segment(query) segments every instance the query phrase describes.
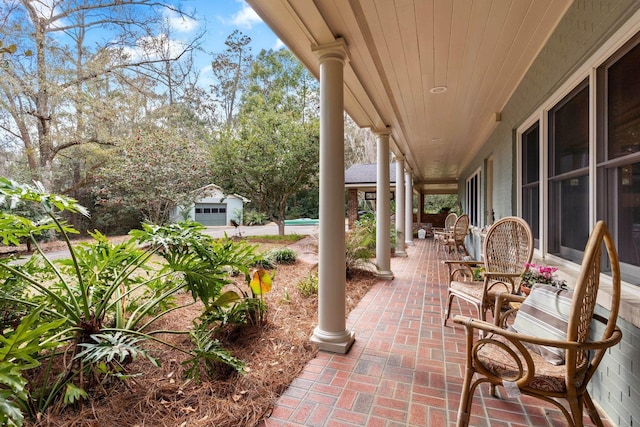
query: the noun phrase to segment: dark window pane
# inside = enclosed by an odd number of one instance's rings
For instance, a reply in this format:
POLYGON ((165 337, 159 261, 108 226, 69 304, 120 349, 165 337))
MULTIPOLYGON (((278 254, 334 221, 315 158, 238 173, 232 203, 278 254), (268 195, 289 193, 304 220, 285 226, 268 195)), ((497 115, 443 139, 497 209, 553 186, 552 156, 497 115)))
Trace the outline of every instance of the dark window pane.
POLYGON ((589 234, 588 212, 589 206, 588 190, 589 186, 588 174, 550 182, 549 237, 549 252, 573 261, 580 262, 589 234))
POLYGON ((598 120, 601 130, 598 134, 598 185, 597 189, 598 217, 606 220, 617 246, 623 280, 640 285, 640 162, 637 157, 640 150, 640 81, 638 74, 640 67, 640 33, 598 69, 598 81, 603 83, 598 88, 598 120))
POLYGON ((539 249, 539 182, 540 154, 539 150, 540 144, 540 136, 539 123, 537 122, 524 132, 522 136, 522 193, 522 218, 527 221, 531 228, 534 238, 534 246, 539 249))
POLYGON ((580 262, 589 233, 589 195, 588 164, 589 154, 588 150, 589 136, 589 86, 584 82, 570 93, 549 112, 549 177, 548 246, 549 252, 572 261, 580 262), (563 175, 560 179, 555 177, 563 175))
POLYGON ((607 121, 608 155, 609 159, 617 158, 632 153, 640 151, 640 45, 637 45, 607 69, 607 121))
POLYGON ((226 213, 226 208, 220 208, 219 211, 221 213, 226 213))
POLYGON ((539 249, 539 237, 540 233, 539 226, 539 185, 535 185, 527 186, 522 189, 522 218, 530 225, 534 239, 534 246, 539 249))
POLYGON ((550 176, 555 176, 588 166, 589 117, 589 88, 586 84, 570 94, 549 112, 550 154, 551 163, 549 172, 550 176))
POLYGON ((217 208, 212 208, 211 211, 213 213, 218 213, 219 211, 219 209, 217 208))
POLYGON ((480 226, 480 199, 481 195, 480 188, 480 173, 478 172, 470 178, 467 182, 467 212, 469 216, 470 224, 476 226, 480 226))
POLYGON ((211 209, 209 208, 204 208, 204 213, 207 214, 211 213, 211 209))
POLYGON ((522 152, 523 156, 522 173, 522 183, 525 184, 537 182, 539 179, 539 126, 537 122, 527 130, 522 136, 522 152))
POLYGON ((195 213, 199 214, 202 213, 202 209, 200 208, 195 208, 195 213))
POLYGON ((640 162, 635 164, 622 166, 617 169, 617 183, 618 194, 615 198, 613 194, 610 197, 609 203, 614 202, 617 197, 617 219, 618 230, 617 242, 620 261, 624 263, 640 266, 640 162))

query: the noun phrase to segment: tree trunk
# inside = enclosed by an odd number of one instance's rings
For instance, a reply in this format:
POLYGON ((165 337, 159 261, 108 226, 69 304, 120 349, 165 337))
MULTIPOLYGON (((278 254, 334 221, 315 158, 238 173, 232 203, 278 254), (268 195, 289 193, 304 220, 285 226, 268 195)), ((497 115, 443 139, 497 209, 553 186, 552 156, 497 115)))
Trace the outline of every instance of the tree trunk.
POLYGON ((37 91, 35 95, 35 104, 36 110, 34 115, 37 121, 38 140, 40 171, 40 179, 46 188, 51 188, 51 170, 54 153, 51 137, 51 129, 49 105, 49 84, 47 78, 47 72, 45 36, 47 21, 40 17, 34 24, 35 28, 35 36, 37 67, 36 75, 37 83, 37 91))

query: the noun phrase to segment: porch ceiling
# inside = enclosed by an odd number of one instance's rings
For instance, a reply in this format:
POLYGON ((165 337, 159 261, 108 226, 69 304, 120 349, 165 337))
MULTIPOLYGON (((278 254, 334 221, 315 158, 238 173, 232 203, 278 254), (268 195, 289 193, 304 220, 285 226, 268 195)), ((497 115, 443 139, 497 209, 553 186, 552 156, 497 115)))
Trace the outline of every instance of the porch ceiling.
POLYGON ((247 0, 256 12, 315 76, 319 76, 319 61, 311 46, 330 43, 341 36, 348 46, 349 61, 345 68, 345 110, 360 126, 381 129, 388 126, 392 129, 391 148, 396 155, 404 155, 414 177, 415 185, 423 190, 457 182, 462 170, 469 164, 498 123, 496 113, 500 113, 536 56, 573 0, 247 0), (441 86, 448 87, 446 92, 435 94, 430 89, 441 86))

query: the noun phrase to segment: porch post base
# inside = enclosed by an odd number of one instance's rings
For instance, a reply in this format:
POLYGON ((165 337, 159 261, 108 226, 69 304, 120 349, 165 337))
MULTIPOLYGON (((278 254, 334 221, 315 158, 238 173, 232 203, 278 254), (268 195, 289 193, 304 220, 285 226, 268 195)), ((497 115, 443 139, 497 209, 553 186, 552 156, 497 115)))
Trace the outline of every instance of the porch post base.
POLYGON ((344 354, 348 353, 355 340, 355 332, 346 330, 342 334, 337 334, 324 331, 321 331, 316 327, 313 334, 310 338, 310 341, 318 345, 319 350, 329 352, 344 354))
POLYGON ((405 250, 399 251, 397 248, 395 252, 395 257, 406 257, 408 256, 405 250))
POLYGON ((375 277, 385 280, 392 280, 394 279, 394 275, 392 271, 389 270, 387 271, 378 270, 375 275, 377 276, 375 277))

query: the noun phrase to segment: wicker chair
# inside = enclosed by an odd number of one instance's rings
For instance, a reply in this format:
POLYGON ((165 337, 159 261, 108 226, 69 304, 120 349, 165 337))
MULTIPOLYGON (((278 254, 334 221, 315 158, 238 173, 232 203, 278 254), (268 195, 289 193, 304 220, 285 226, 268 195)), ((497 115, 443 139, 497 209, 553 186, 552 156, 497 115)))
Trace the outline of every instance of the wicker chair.
POLYGON ((469 255, 465 245, 465 240, 469 226, 469 215, 464 214, 459 216, 456 221, 449 236, 444 238, 443 244, 447 250, 447 255, 452 253, 459 258, 469 255))
POLYGON ((583 426, 583 409, 585 405, 593 423, 599 426, 603 424, 587 390, 587 386, 597 367, 609 348, 621 341, 622 333, 616 325, 620 298, 620 268, 614 243, 604 222, 600 221, 596 225, 587 243, 581 268, 574 291, 565 291, 543 285, 535 285, 527 298, 506 294, 496 297, 496 323, 492 324, 467 317, 456 316, 454 321, 466 327, 466 369, 458 416, 458 426, 468 426, 473 396, 479 384, 487 382, 491 385, 491 393, 494 397, 496 386, 504 386, 507 395, 520 393, 539 398, 556 406, 564 415, 569 426, 583 426), (612 283, 611 307, 608 318, 594 313, 599 286, 603 241, 611 265, 612 283), (521 301, 511 328, 504 330, 504 315, 500 314, 499 309, 504 301, 521 301), (474 342, 475 330, 484 331, 484 337, 474 342), (549 354, 565 359, 560 361, 549 358, 549 354), (540 291, 540 299, 533 295, 540 291), (549 312, 542 315, 541 309, 549 312))
POLYGON ((533 239, 531 230, 527 222, 518 217, 505 217, 495 222, 488 231, 484 243, 484 261, 460 261, 456 260, 444 261, 448 268, 450 281, 448 288, 444 317, 445 326, 450 314, 453 298, 457 297, 471 303, 476 306, 479 319, 486 320, 486 312, 493 309, 496 294, 506 292, 514 294, 519 292, 521 275, 525 270, 525 264, 531 261, 533 253, 533 239), (484 280, 473 280, 473 268, 484 267, 484 280))
POLYGON ((434 243, 439 251, 441 245, 443 247, 445 239, 449 238, 454 225, 457 220, 458 216, 457 214, 452 212, 453 213, 449 213, 445 219, 444 226, 443 228, 433 228, 434 236, 434 243))

